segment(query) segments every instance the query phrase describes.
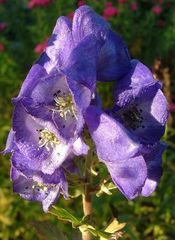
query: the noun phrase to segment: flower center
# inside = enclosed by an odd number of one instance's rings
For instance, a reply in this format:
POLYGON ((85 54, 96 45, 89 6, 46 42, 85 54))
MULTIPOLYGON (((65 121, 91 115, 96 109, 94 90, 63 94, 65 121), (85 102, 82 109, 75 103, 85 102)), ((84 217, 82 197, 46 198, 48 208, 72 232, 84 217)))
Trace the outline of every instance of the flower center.
POLYGON ((120 117, 124 123, 125 126, 133 130, 135 130, 140 127, 145 128, 145 126, 141 123, 143 123, 143 119, 142 114, 143 110, 142 109, 138 109, 138 105, 133 105, 124 109, 119 110, 119 112, 115 114, 119 116, 120 116, 120 117))
POLYGON ((53 96, 53 99, 56 107, 56 111, 58 111, 61 117, 65 119, 65 120, 67 119, 67 115, 70 114, 71 114, 73 118, 74 116, 76 119, 76 111, 73 100, 72 101, 72 97, 71 93, 61 93, 61 90, 57 91, 53 96))
POLYGON ((39 133, 39 147, 42 148, 40 147, 45 147, 49 152, 50 148, 54 148, 56 145, 61 143, 55 135, 46 128, 37 130, 39 133))
POLYGON ((46 184, 38 182, 35 182, 35 181, 30 185, 27 184, 25 187, 25 190, 27 190, 31 192, 33 194, 37 192, 39 193, 42 192, 40 191, 45 192, 46 197, 49 193, 49 191, 51 188, 57 186, 54 184, 46 184))

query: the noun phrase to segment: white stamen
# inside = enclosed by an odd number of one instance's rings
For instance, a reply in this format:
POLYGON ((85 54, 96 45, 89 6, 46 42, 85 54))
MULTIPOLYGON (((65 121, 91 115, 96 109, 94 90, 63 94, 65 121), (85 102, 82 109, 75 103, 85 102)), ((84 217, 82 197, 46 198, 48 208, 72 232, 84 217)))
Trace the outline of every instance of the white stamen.
POLYGON ((39 148, 45 147, 48 150, 46 151, 50 151, 50 148, 52 148, 52 149, 57 145, 61 143, 55 135, 46 128, 38 130, 37 130, 39 133, 40 134, 39 139, 39 148))
POLYGON ((58 92, 54 94, 54 100, 56 108, 57 109, 52 109, 53 111, 58 112, 59 112, 60 116, 66 120, 67 120, 67 115, 69 114, 73 116, 77 119, 75 105, 74 107, 74 103, 72 99, 72 96, 69 92, 66 96, 64 93, 61 97, 60 95, 60 91, 58 91, 58 92))

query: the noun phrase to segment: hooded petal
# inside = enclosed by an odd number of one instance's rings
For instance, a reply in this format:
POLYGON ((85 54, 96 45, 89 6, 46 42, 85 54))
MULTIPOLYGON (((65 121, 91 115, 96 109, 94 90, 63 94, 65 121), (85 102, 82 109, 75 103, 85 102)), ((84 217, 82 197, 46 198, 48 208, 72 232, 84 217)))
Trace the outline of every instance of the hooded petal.
MULTIPOLYGON (((67 65, 63 68, 63 72, 72 80, 79 82, 79 83, 84 85, 89 88, 92 92, 94 92, 96 85, 96 74, 97 54, 98 54, 97 49, 97 41, 93 34, 86 36, 73 50, 71 54, 67 65)), ((71 83, 70 86, 71 88, 71 83)))
POLYGON ((53 31, 53 33, 50 39, 49 40, 47 49, 46 47, 46 52, 49 57, 55 66, 60 67, 64 65, 67 61, 73 48, 74 48, 74 42, 72 36, 71 28, 71 24, 69 20, 65 17, 60 17, 57 21, 56 25, 53 31))
POLYGON ((36 64, 39 64, 40 65, 45 69, 48 74, 55 68, 55 65, 53 61, 51 61, 51 60, 46 53, 47 52, 43 52, 40 56, 38 60, 37 59, 36 64))
POLYGON ((126 45, 118 34, 111 31, 110 25, 100 16, 96 13, 88 6, 82 6, 76 11, 73 19, 72 30, 73 35, 75 43, 82 41, 82 39, 89 35, 93 34, 96 38, 98 43, 96 47, 98 53, 97 64, 97 81, 108 81, 115 80, 120 78, 129 71, 130 65, 130 59, 126 45))
POLYGON ((72 26, 72 32, 74 39, 75 43, 76 43, 80 42, 83 38, 87 36, 87 35, 94 34, 96 38, 97 38, 99 42, 103 42, 106 35, 110 28, 109 24, 100 16, 91 9, 90 7, 86 6, 82 6, 76 10, 74 16, 72 26))
POLYGON ((106 162, 115 162, 118 160, 126 159, 131 157, 135 155, 138 151, 140 147, 140 146, 136 138, 132 137, 130 133, 118 122, 114 120, 114 119, 97 108, 93 106, 92 106, 90 107, 89 107, 85 115, 85 119, 92 138, 96 146, 97 153, 100 160, 106 162))
POLYGON ((122 39, 117 33, 110 31, 108 34, 104 44, 101 49, 99 55, 97 66, 97 77, 98 81, 107 81, 118 80, 126 74, 128 73, 131 68, 130 58, 127 47, 126 46, 122 39))

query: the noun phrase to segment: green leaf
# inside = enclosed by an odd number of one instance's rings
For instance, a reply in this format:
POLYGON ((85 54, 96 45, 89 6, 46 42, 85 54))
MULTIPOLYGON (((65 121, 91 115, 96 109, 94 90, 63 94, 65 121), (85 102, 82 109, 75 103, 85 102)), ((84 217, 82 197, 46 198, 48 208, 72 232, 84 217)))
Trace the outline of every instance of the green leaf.
POLYGON ((57 216, 57 218, 61 219, 59 220, 64 220, 72 223, 73 227, 77 227, 77 226, 81 225, 81 220, 80 220, 74 216, 66 210, 62 208, 60 208, 53 206, 52 210, 48 212, 51 213, 53 215, 57 216))
POLYGON ((36 231, 38 236, 43 240, 68 240, 66 236, 54 225, 46 221, 32 221, 30 224, 34 227, 36 231))

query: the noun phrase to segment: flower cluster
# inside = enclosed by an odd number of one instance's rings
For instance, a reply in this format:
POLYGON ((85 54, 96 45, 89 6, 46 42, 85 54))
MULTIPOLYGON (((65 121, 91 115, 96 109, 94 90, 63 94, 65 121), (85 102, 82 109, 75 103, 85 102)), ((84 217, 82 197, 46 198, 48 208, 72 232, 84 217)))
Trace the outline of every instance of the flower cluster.
POLYGON ((68 199, 68 185, 65 175, 65 171, 73 171, 71 164, 75 156, 87 155, 89 148, 82 139, 82 132, 86 123, 95 145, 99 160, 105 164, 114 182, 120 190, 128 199, 132 199, 139 195, 148 196, 154 191, 162 173, 161 158, 165 145, 159 141, 164 132, 168 114, 166 99, 161 90, 161 84, 153 78, 152 74, 146 66, 137 60, 131 60, 126 45, 118 34, 112 31, 109 24, 88 6, 82 6, 75 12, 72 23, 65 17, 60 17, 57 22, 46 48, 29 72, 22 86, 18 96, 13 100, 14 108, 12 128, 8 136, 5 153, 12 152, 11 161, 11 177, 14 192, 19 193, 23 198, 42 202, 44 211, 48 211, 49 207, 54 203, 60 194, 68 199), (115 101, 112 109, 103 110, 96 86, 97 81, 107 82, 115 81, 114 97, 115 101))

